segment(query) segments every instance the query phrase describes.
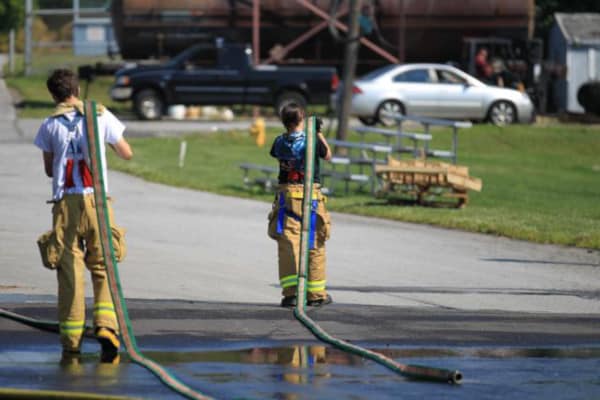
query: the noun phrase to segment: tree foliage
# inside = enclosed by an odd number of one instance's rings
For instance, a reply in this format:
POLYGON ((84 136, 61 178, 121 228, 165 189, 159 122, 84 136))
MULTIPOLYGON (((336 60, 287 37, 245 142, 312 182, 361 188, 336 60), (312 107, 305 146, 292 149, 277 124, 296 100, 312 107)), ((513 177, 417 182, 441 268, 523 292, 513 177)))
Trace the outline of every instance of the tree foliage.
POLYGON ((5 33, 12 29, 16 29, 22 26, 24 20, 25 6, 25 2, 22 0, 0 0, 0 32, 5 33))
POLYGON ((600 13, 600 0, 536 0, 536 30, 538 36, 544 36, 550 29, 554 22, 553 14, 557 12, 572 13, 600 13))

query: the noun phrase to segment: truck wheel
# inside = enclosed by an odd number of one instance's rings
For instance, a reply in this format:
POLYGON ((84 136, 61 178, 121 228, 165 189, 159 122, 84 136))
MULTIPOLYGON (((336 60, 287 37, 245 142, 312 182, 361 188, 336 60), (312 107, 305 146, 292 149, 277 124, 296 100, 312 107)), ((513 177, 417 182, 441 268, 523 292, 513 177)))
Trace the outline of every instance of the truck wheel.
POLYGON ((154 120, 158 119, 163 115, 164 103, 159 93, 152 89, 144 89, 136 94, 134 100, 134 109, 139 118, 146 120, 154 120))
POLYGON ((489 121, 493 124, 497 126, 502 126, 509 125, 517 121, 517 117, 516 110, 513 104, 507 101, 501 100, 492 104, 489 109, 488 113, 488 117, 489 121))
POLYGON ((277 98, 275 106, 275 109, 278 115, 280 115, 282 108, 291 103, 297 103, 300 107, 305 108, 307 103, 306 98, 300 93, 293 91, 287 91, 280 94, 277 98))

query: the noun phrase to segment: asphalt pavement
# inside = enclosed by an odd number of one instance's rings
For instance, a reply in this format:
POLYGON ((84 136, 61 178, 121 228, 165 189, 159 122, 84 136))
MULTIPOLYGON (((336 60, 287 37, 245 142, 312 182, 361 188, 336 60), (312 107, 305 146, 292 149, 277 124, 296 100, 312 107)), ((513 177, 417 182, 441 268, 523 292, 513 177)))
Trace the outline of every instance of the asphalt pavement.
MULTIPOLYGON (((346 339, 375 344, 419 345, 597 345, 600 334, 600 255, 598 251, 539 244, 434 227, 333 213, 333 234, 327 246, 328 267, 327 284, 335 303, 322 309, 312 309, 308 312, 330 332, 346 339)), ((291 311, 279 308, 276 245, 266 236, 268 203, 164 186, 110 170, 109 183, 117 223, 127 228, 128 258, 119 266, 125 296, 129 299, 133 324, 142 344, 220 346, 237 341, 253 342, 308 341, 313 337, 292 318, 291 311)), ((44 202, 51 196, 51 181, 44 175, 41 152, 31 144, 37 121, 17 121, 4 82, 0 82, 0 306, 37 318, 53 319, 56 299, 56 279, 53 272, 42 268, 34 240, 51 225, 50 206, 44 202)), ((0 320, 0 351, 29 348, 37 344, 54 342, 57 338, 9 321, 0 320)), ((160 135, 172 128, 160 122, 142 126, 139 131, 160 135)))
MULTIPOLYGON (((478 310, 578 314, 600 314, 599 255, 597 251, 531 243, 492 236, 334 213, 332 238, 328 245, 328 287, 337 303, 433 308, 455 310, 478 310)), ((117 222, 128 229, 129 255, 120 267, 126 296, 141 299, 172 299, 235 303, 253 303, 274 304, 279 300, 275 243, 266 237, 266 217, 271 204, 155 184, 124 174, 111 171, 108 176, 117 222)), ((27 140, 2 143, 0 150, 0 218, 2 225, 0 232, 0 258, 7 267, 2 269, 3 294, 54 295, 56 289, 52 273, 41 267, 35 244, 36 237, 50 227, 50 206, 44 203, 50 196, 50 179, 44 176, 41 153, 27 140)))

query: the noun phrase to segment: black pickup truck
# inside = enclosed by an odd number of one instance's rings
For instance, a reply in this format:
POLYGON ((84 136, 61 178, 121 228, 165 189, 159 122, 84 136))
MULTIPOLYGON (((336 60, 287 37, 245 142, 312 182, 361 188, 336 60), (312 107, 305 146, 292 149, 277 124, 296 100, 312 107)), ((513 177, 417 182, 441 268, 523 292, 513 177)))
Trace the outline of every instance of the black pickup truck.
POLYGON ((268 65, 252 66, 252 51, 244 45, 224 44, 220 45, 196 45, 184 51, 165 64, 159 65, 141 65, 119 70, 115 76, 116 80, 111 90, 111 97, 118 101, 132 100, 135 111, 141 119, 159 119, 164 113, 168 106, 176 104, 193 105, 227 105, 240 104, 274 106, 277 112, 288 102, 295 102, 301 105, 314 104, 330 104, 332 95, 338 87, 338 77, 334 68, 324 67, 287 66, 283 67, 268 65))

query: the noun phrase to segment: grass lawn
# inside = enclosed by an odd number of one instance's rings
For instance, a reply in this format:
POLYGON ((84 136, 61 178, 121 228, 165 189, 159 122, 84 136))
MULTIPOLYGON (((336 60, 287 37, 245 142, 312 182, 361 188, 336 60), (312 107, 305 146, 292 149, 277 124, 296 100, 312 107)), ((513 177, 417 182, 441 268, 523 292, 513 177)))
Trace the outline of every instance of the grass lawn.
MULTIPOLYGON (((374 199, 369 193, 354 191, 347 196, 330 198, 328 205, 331 210, 398 220, 422 223, 500 235, 544 243, 552 243, 600 249, 600 128, 559 124, 551 126, 514 126, 503 128, 484 125, 461 131, 459 141, 459 164, 469 166, 471 175, 482 178, 484 190, 480 193, 470 192, 470 204, 463 210, 388 204, 385 200, 374 199)), ((228 195, 271 201, 273 195, 243 187, 239 163, 250 162, 275 166, 275 162, 268 155, 268 148, 257 148, 247 132, 232 132, 223 134, 187 136, 188 152, 185 168, 177 167, 180 138, 157 138, 131 139, 135 154, 134 161, 125 162, 111 158, 112 167, 153 181, 228 195)), ((45 88, 45 80, 50 70, 59 67, 75 68, 80 65, 109 60, 105 58, 73 57, 71 50, 41 51, 33 56, 33 76, 22 77, 22 59, 17 59, 17 72, 6 77, 7 84, 21 93, 23 100, 18 117, 46 117, 54 107, 45 88)), ((108 93, 113 77, 100 77, 90 85, 88 96, 106 105, 121 116, 130 113, 130 103, 117 103, 110 100, 108 93)), ((449 149, 450 136, 448 131, 436 130, 431 148, 449 149)), ((269 144, 278 131, 269 131, 269 144)))
MULTIPOLYGON (((4 68, 5 80, 8 86, 18 92, 22 100, 17 109, 19 118, 40 118, 47 117, 54 108, 54 104, 46 89, 46 79, 52 70, 58 68, 67 68, 77 71, 78 65, 93 64, 97 62, 112 62, 106 57, 74 56, 71 49, 35 49, 32 58, 32 76, 23 76, 24 67, 22 55, 17 55, 15 61, 15 73, 10 75, 7 64, 4 68)), ((96 78, 89 86, 88 97, 107 105, 111 110, 121 114, 131 114, 131 106, 130 102, 124 103, 114 102, 110 99, 109 90, 114 80, 110 75, 96 78)), ((86 89, 86 83, 81 81, 82 97, 86 89)))
MULTIPOLYGON (((600 129, 576 125, 495 127, 487 125, 477 125, 473 129, 460 131, 459 164, 470 166, 470 175, 483 178, 483 189, 482 193, 470 192, 470 204, 463 210, 389 204, 384 200, 374 199, 370 194, 354 191, 347 196, 331 197, 328 203, 330 210, 461 229, 541 242, 600 249, 600 129)), ((275 166, 275 162, 268 156, 268 148, 257 148, 246 131, 187 137, 187 156, 184 168, 177 167, 180 138, 131 138, 135 154, 134 160, 125 162, 112 157, 109 162, 112 168, 133 174, 151 181, 223 194, 271 201, 274 195, 244 188, 239 163, 250 162, 275 166)), ((434 131, 433 148, 449 148, 450 135, 446 130, 434 131)), ((269 131, 269 144, 277 131, 269 131)))
MULTIPOLYGON (((21 102, 17 106, 18 118, 45 118, 54 110, 54 104, 49 94, 46 89, 46 82, 47 76, 35 75, 27 77, 22 76, 5 78, 8 86, 17 90, 22 98, 21 102)), ((109 91, 114 79, 111 77, 97 77, 89 87, 89 91, 88 98, 92 98, 97 101, 107 106, 112 111, 122 115, 127 115, 132 114, 130 102, 123 103, 113 102, 110 98, 109 91)), ((85 83, 81 83, 81 89, 82 93, 85 89, 85 83)))

